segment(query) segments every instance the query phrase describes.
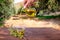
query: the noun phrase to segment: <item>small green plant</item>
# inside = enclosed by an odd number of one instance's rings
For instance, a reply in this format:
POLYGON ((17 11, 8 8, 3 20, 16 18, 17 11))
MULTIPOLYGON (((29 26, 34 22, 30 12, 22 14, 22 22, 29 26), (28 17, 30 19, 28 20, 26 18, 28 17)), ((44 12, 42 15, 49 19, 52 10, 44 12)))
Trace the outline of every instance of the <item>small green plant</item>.
POLYGON ((11 28, 10 31, 10 33, 11 35, 16 37, 22 39, 24 38, 24 34, 25 30, 23 29, 20 30, 11 28))

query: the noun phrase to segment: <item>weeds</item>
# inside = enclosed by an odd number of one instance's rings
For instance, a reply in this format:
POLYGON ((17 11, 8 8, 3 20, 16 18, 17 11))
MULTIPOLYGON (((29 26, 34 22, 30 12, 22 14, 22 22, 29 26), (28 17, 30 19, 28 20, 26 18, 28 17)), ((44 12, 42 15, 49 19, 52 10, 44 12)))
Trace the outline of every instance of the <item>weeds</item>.
POLYGON ((26 40, 24 39, 26 39, 25 36, 25 30, 21 28, 19 30, 15 28, 14 30, 14 28, 10 28, 10 35, 14 36, 18 38, 26 40))

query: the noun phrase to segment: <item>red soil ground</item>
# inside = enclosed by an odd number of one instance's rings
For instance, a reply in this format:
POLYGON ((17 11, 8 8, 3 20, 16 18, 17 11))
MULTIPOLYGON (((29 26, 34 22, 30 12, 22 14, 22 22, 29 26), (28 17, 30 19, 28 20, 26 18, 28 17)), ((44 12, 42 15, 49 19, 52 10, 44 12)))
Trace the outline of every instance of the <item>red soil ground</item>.
MULTIPOLYGON (((51 28, 26 28, 25 35, 27 36, 25 38, 29 40, 60 40, 60 30, 58 30, 51 28)), ((18 38, 14 37, 10 35, 8 30, 5 28, 0 28, 0 40, 21 40, 18 38)))

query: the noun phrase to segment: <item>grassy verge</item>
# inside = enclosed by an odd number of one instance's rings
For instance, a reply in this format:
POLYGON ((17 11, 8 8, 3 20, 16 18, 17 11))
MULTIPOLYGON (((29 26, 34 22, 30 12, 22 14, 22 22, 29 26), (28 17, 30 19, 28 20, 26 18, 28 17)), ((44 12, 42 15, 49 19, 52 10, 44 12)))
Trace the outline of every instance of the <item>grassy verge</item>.
POLYGON ((4 18, 0 18, 0 27, 3 26, 5 18, 4 20, 4 18))
POLYGON ((60 18, 60 15, 52 16, 38 16, 40 15, 36 16, 37 18, 42 19, 49 19, 56 18, 60 18))

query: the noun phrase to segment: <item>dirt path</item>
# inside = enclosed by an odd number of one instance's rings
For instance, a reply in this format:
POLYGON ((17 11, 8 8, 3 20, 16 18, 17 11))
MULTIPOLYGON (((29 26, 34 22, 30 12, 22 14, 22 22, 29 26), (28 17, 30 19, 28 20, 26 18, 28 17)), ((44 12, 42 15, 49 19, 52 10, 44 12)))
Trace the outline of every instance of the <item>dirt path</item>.
POLYGON ((31 19, 21 19, 21 18, 18 20, 14 20, 10 19, 6 21, 5 22, 5 26, 7 27, 11 27, 12 24, 14 28, 15 27, 19 27, 30 28, 40 28, 42 27, 45 28, 43 27, 47 28, 51 28, 60 29, 60 20, 51 19, 47 20, 38 20, 38 21, 31 19))

